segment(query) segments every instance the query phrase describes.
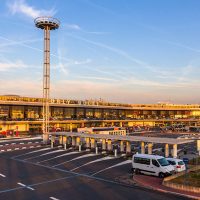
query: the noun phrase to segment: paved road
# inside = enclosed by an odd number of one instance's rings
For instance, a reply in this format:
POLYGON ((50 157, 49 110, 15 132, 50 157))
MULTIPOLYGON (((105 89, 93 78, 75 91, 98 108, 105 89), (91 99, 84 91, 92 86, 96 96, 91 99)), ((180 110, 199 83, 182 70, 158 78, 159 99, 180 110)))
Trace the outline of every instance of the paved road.
POLYGON ((52 149, 48 147, 39 147, 14 151, 4 152, 0 152, 0 199, 12 200, 17 199, 23 200, 32 199, 36 200, 39 199, 43 200, 46 199, 62 200, 89 199, 138 199, 154 200, 161 199, 169 200, 182 199, 188 199, 183 197, 162 193, 142 188, 136 185, 129 176, 130 162, 123 157, 116 158, 103 154, 96 155, 90 152, 83 151, 81 152, 77 152, 70 148, 66 150, 64 150, 58 147, 52 149))

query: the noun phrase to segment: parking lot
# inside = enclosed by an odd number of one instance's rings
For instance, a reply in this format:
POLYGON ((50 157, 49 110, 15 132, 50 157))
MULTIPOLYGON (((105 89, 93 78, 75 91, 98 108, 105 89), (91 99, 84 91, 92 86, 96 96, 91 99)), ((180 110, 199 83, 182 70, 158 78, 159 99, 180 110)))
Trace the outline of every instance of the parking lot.
MULTIPOLYGON (((118 155, 118 157, 99 152, 99 154, 84 150, 80 152, 69 147, 65 150, 59 146, 52 149, 48 146, 35 146, 34 148, 30 148, 1 152, 0 155, 0 199, 52 199, 56 200, 67 199, 119 199, 132 199, 134 195, 134 199, 186 199, 186 198, 169 194, 169 195, 164 194, 137 186, 132 179, 130 171, 131 165, 131 160, 129 160, 123 155, 118 155)), ((11 149, 12 143, 6 147, 11 149)), ((29 148, 31 144, 29 143, 29 148)))

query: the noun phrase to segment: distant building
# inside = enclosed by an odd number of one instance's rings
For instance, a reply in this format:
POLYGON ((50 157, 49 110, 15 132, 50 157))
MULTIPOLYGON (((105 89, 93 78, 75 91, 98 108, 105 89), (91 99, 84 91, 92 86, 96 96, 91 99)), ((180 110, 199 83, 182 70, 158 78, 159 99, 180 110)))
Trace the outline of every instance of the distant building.
MULTIPOLYGON (((115 126, 119 127, 144 126, 166 126, 183 124, 189 126, 194 126, 199 125, 200 113, 200 105, 195 104, 193 105, 159 104, 125 104, 105 102, 101 100, 86 100, 84 101, 80 100, 58 99, 50 99, 50 127, 52 131, 59 130, 66 130, 64 131, 76 130, 81 127, 104 127, 115 126)), ((7 96, 0 96, 0 131, 15 130, 17 129, 20 132, 30 132, 36 133, 41 132, 42 122, 43 117, 42 114, 42 98, 23 97, 15 95, 9 95, 7 96)))

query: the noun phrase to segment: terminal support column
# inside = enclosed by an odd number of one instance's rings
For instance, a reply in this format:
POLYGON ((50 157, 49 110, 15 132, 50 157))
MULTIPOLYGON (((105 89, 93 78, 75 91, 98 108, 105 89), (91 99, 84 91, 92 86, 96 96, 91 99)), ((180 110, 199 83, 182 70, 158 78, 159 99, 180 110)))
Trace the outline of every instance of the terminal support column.
POLYGON ((141 142, 141 154, 145 154, 145 143, 143 142, 141 142))
POLYGON ((76 137, 72 136, 72 146, 76 146, 76 137))
POLYGON ((53 148, 53 145, 55 141, 55 136, 51 136, 51 148, 53 148))
POLYGON ((90 138, 86 138, 86 148, 90 148, 90 138))
POLYGON ((107 142, 107 147, 108 151, 112 151, 112 142, 113 141, 109 140, 107 142))
POLYGON ((76 137, 76 146, 79 146, 80 144, 80 137, 76 137))
POLYGON ((63 136, 59 136, 59 144, 63 144, 63 136))
POLYGON ((96 146, 96 140, 93 138, 90 139, 91 143, 91 148, 93 148, 93 150, 96 146))
POLYGON ((63 136, 63 142, 64 148, 66 151, 67 138, 67 136, 63 136))
POLYGON ((200 157, 200 140, 197 140, 197 150, 199 154, 200 157))
POLYGON ((177 158, 177 144, 173 144, 173 158, 177 158))
POLYGON ((124 141, 120 141, 120 152, 124 152, 124 141))
POLYGON ((165 144, 165 157, 169 157, 169 144, 165 144))
POLYGON ((128 140, 126 143, 126 153, 131 153, 131 144, 128 140))
POLYGON ((102 139, 102 150, 104 150, 105 152, 106 148, 106 139, 102 139))
POLYGON ((152 154, 152 150, 153 144, 152 143, 148 143, 148 154, 152 154))

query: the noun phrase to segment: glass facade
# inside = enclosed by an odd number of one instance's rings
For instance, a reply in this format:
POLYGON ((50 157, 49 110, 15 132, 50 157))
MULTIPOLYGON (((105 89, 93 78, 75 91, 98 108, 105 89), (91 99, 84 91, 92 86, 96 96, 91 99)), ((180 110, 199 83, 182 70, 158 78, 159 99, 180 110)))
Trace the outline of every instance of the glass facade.
MULTIPOLYGON (((134 120, 163 119, 172 119, 193 118, 197 119, 200 118, 200 110, 148 110, 136 109, 138 110, 130 109, 132 110, 126 109, 121 109, 95 108, 73 107, 56 107, 52 106, 50 109, 50 120, 60 120, 75 119, 79 120, 83 119, 87 119, 114 120, 119 120, 121 119, 134 120)), ((0 105, 0 120, 12 120, 16 119, 23 120, 21 119, 28 120, 34 120, 34 119, 38 120, 42 119, 42 106, 33 106, 9 105, 11 106, 5 105, 0 105)))
POLYGON ((0 119, 5 119, 9 118, 9 106, 0 106, 0 119))
POLYGON ((12 106, 11 109, 11 118, 14 119, 23 119, 24 117, 24 106, 12 106))
POLYGON ((40 118, 40 114, 39 107, 29 106, 27 107, 25 107, 25 114, 26 118, 31 119, 36 119, 40 118))
POLYGON ((51 109, 51 118, 55 120, 58 119, 62 119, 64 114, 64 109, 59 107, 51 107, 50 111, 51 109))
POLYGON ((64 117, 63 115, 64 119, 71 119, 75 118, 75 108, 64 108, 64 117))

